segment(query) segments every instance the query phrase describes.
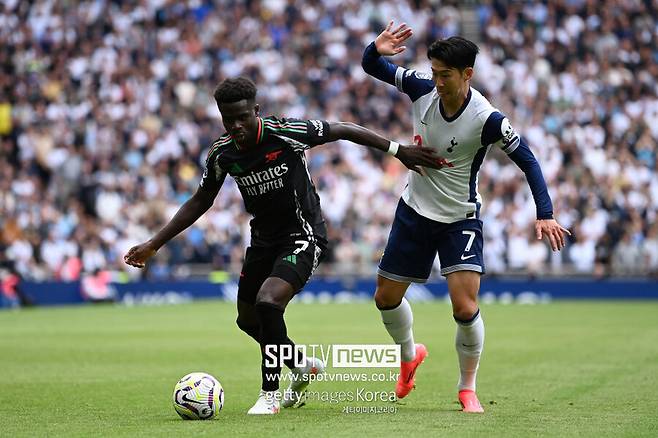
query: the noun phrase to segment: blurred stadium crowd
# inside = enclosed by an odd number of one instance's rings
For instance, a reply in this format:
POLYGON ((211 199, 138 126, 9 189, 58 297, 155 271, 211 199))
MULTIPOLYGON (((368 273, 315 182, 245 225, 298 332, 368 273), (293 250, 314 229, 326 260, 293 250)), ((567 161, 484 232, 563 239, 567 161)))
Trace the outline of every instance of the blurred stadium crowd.
MULTIPOLYGON (((534 240, 535 208, 522 172, 501 153, 491 152, 480 173, 479 188, 484 200, 485 257, 489 274, 512 273, 623 275, 658 273, 658 2, 635 0, 602 1, 586 0, 450 3, 436 0, 396 1, 347 0, 183 1, 152 0, 118 1, 34 1, 6 0, 0 3, 0 262, 11 263, 27 279, 77 279, 80 273, 109 269, 141 275, 123 264, 122 256, 130 246, 144 240, 165 223, 197 187, 208 146, 224 131, 211 92, 224 77, 247 74, 257 82, 262 113, 292 117, 354 121, 408 145, 412 138, 409 100, 395 89, 366 76, 360 65, 363 50, 390 19, 410 24, 415 32, 407 50, 392 61, 427 72, 426 48, 434 39, 462 33, 480 43, 474 86, 486 94, 526 138, 542 166, 559 222, 574 234, 565 252, 552 255, 546 243, 534 240)), ((322 268, 325 273, 374 275, 407 174, 398 161, 349 143, 316 147, 308 153, 310 170, 315 179, 330 230, 331 255, 322 268)), ((145 275, 158 279, 191 274, 197 265, 236 272, 249 238, 248 222, 236 184, 229 177, 213 207, 197 224, 162 250, 145 275)))

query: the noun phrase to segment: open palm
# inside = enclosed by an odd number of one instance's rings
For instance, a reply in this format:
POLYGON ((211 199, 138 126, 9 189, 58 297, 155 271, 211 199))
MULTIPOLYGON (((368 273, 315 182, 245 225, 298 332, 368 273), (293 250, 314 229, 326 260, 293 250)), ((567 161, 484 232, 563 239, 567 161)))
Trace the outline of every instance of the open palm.
POLYGON ((403 23, 393 30, 394 21, 390 21, 384 31, 381 32, 374 42, 378 53, 384 56, 392 56, 402 52, 407 48, 401 44, 413 35, 412 29, 403 23))

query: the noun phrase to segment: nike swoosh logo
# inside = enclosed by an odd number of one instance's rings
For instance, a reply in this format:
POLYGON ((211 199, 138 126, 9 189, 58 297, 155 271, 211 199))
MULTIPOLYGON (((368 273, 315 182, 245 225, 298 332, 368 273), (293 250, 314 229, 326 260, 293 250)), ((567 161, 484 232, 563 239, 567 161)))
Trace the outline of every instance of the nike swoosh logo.
POLYGON ((426 125, 429 125, 425 122, 421 120, 421 124, 428 126, 426 125))
POLYGON ((407 383, 407 384, 414 378, 415 374, 416 371, 418 366, 416 366, 409 375, 405 383, 407 383))
POLYGON ((199 401, 188 398, 187 394, 183 394, 182 399, 184 401, 190 403, 197 404, 201 403, 199 401))
POLYGON ((473 255, 465 256, 463 253, 461 256, 461 260, 465 260, 469 259, 473 257, 475 257, 475 255, 473 255))
POLYGON ((478 345, 476 342, 476 344, 468 345, 463 343, 461 344, 465 347, 474 347, 478 345))

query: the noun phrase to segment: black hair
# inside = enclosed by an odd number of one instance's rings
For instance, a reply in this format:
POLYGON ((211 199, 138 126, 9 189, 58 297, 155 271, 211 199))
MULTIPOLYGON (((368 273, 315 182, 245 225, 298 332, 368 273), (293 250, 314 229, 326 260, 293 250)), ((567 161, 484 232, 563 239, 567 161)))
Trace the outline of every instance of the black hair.
POLYGON ((222 103, 234 103, 243 100, 254 100, 256 96, 257 90, 256 86, 253 81, 245 77, 232 78, 226 79, 219 84, 216 88, 213 95, 218 105, 222 103))
POLYGON ((446 39, 441 39, 434 42, 430 45, 427 51, 427 56, 430 60, 433 58, 442 61, 447 67, 456 68, 463 71, 465 68, 474 66, 476 56, 479 52, 478 46, 469 40, 458 36, 453 36, 446 39))

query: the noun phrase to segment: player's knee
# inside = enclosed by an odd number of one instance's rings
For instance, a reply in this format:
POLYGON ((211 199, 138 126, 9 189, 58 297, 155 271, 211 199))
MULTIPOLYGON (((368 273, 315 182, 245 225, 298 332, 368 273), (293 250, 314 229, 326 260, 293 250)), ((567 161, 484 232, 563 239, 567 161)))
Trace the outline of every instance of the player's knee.
POLYGON ((236 320, 236 325, 243 331, 247 333, 248 333, 254 330, 253 329, 258 327, 258 323, 248 322, 238 317, 236 320))
POLYGON ((268 305, 273 307, 277 307, 283 310, 294 295, 294 290, 292 285, 286 281, 276 278, 268 278, 262 285, 259 290, 256 297, 256 308, 260 305, 268 305))
POLYGON ((399 297, 388 294, 383 290, 378 288, 374 295, 374 300, 377 308, 381 310, 395 308, 400 304, 401 300, 399 297))
POLYGON ((256 301, 256 306, 264 304, 267 305, 280 308, 285 308, 288 302, 286 294, 281 291, 275 288, 263 287, 258 293, 256 301))
POLYGON ((258 340, 260 329, 260 327, 257 320, 248 319, 243 317, 239 315, 236 321, 236 325, 244 332, 253 338, 258 340))
POLYGON ((456 319, 462 321, 467 321, 471 320, 478 310, 478 305, 476 301, 469 301, 471 300, 458 303, 453 303, 453 314, 456 319))

